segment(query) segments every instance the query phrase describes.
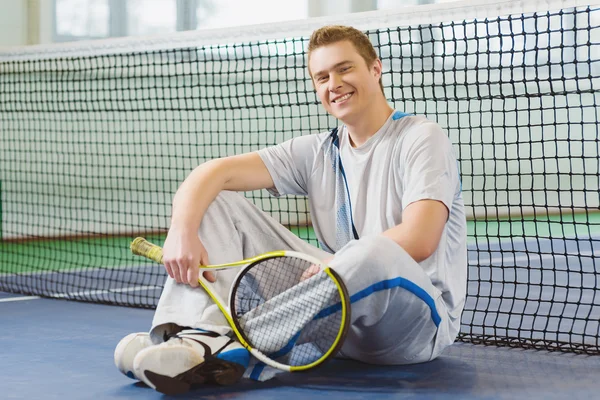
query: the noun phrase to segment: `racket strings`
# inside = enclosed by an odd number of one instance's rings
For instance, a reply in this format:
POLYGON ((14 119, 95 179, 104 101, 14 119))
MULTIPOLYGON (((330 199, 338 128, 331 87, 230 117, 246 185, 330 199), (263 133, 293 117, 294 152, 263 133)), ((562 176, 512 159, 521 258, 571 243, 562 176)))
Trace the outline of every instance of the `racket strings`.
POLYGON ((276 361, 292 366, 308 365, 324 356, 335 344, 343 324, 341 298, 336 282, 326 273, 322 271, 308 278, 302 276, 312 263, 295 257, 283 256, 264 260, 255 264, 239 279, 232 304, 232 312, 241 332, 253 347, 276 361))

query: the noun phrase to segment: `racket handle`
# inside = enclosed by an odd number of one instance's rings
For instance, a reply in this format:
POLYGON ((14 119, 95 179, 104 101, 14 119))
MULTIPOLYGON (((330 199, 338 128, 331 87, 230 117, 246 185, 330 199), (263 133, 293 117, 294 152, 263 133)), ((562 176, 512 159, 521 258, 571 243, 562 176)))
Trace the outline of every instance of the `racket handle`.
POLYGON ((141 237, 136 237, 138 238, 134 239, 130 246, 132 253, 138 255, 143 256, 147 258, 162 264, 163 253, 162 248, 149 242, 145 239, 141 237))

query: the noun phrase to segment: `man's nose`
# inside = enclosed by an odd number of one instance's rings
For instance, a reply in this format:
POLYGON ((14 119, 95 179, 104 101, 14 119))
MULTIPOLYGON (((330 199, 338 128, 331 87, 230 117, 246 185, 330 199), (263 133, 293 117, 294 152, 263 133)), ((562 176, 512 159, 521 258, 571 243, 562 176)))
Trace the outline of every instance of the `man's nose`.
POLYGON ((332 74, 329 81, 329 91, 333 92, 340 88, 342 85, 340 77, 336 74, 332 74))

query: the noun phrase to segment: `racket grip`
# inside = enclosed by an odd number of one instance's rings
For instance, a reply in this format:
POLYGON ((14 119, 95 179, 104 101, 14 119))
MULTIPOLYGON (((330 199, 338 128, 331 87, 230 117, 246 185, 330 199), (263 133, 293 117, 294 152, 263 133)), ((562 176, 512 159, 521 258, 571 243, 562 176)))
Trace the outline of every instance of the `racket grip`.
POLYGON ((134 239, 130 246, 132 253, 138 255, 143 256, 147 258, 162 264, 163 253, 162 248, 156 245, 149 242, 145 239, 141 237, 136 237, 138 238, 134 239))

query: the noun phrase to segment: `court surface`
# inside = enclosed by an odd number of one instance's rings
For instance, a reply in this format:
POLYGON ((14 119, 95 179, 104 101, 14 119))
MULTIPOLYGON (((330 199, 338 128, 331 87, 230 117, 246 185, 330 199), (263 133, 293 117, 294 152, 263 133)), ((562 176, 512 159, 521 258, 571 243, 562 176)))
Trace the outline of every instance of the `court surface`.
MULTIPOLYGON (((414 399, 594 399, 600 390, 600 359, 596 356, 590 356, 540 351, 502 348, 456 343, 436 360, 428 363, 409 366, 375 366, 349 361, 335 360, 321 368, 309 373, 284 376, 265 383, 244 381, 230 387, 207 386, 198 388, 177 398, 250 399, 342 398, 347 399, 379 398, 414 399)), ((167 397, 120 374, 113 364, 113 350, 120 338, 131 332, 148 330, 153 311, 0 293, 1 330, 0 395, 1 399, 155 399, 167 397)))

